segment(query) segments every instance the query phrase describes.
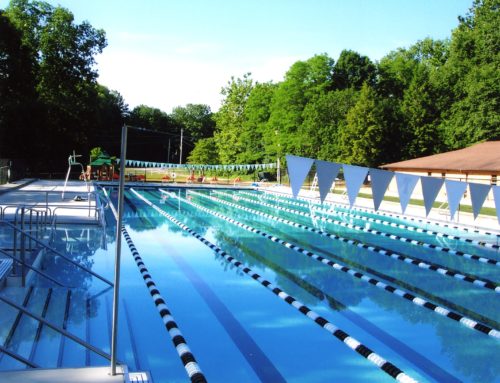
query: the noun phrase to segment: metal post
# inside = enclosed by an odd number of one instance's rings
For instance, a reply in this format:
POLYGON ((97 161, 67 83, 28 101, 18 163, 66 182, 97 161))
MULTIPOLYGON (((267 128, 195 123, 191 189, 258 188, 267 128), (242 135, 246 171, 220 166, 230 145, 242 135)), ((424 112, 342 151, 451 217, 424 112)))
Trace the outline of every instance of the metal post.
POLYGON ((112 376, 116 375, 117 345, 118 319, 119 288, 120 280, 121 239, 121 234, 123 210, 124 178, 126 155, 127 133, 127 127, 125 124, 122 128, 120 165, 119 185, 118 202, 118 212, 116 232, 115 270, 113 304, 112 330, 111 347, 111 374, 112 376))
POLYGON ((181 131, 180 146, 180 153, 179 164, 182 164, 182 154, 183 138, 183 130, 181 127, 181 131))
POLYGON ((24 223, 25 215, 25 208, 23 207, 21 211, 21 238, 20 251, 21 267, 20 265, 21 271, 21 275, 22 287, 26 286, 25 285, 25 265, 24 267, 25 261, 25 240, 26 242, 25 231, 24 223))
POLYGON ((281 174, 280 159, 278 155, 277 162, 277 181, 280 186, 281 184, 281 174))
POLYGON ((168 146, 167 159, 167 163, 170 163, 170 150, 171 144, 171 140, 169 137, 168 146))

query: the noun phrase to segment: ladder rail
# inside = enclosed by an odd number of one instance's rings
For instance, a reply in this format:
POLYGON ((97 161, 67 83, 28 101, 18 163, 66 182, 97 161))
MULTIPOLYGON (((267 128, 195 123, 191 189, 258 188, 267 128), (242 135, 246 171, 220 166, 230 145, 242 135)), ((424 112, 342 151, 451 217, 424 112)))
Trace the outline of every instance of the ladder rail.
POLYGON ((49 246, 42 241, 23 231, 14 225, 9 222, 0 220, 0 223, 3 223, 14 229, 14 230, 22 232, 24 235, 31 239, 36 243, 45 248, 52 253, 61 257, 81 269, 85 271, 111 286, 113 286, 113 283, 104 277, 89 269, 79 263, 68 257, 59 251, 49 246))
POLYGON ((41 368, 40 366, 35 363, 32 362, 18 354, 11 351, 7 349, 0 345, 0 353, 3 353, 20 362, 31 368, 41 368))
POLYGON ((8 257, 12 258, 15 262, 19 262, 20 263, 24 266, 38 274, 42 275, 43 277, 48 279, 52 282, 61 287, 66 287, 61 283, 47 274, 35 267, 21 260, 5 251, 1 249, 0 248, 0 253, 8 257))
POLYGON ((30 317, 40 322, 49 327, 60 334, 69 338, 82 346, 87 349, 110 361, 112 357, 107 353, 98 348, 83 340, 59 326, 52 323, 39 315, 35 314, 31 312, 25 308, 6 298, 0 295, 0 301, 2 301, 8 305, 15 308, 30 317))

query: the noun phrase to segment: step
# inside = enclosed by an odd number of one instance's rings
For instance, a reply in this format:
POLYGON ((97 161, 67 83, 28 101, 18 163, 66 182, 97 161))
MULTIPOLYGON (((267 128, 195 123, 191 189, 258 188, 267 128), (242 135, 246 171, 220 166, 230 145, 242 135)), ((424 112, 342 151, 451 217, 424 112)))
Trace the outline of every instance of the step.
MULTIPOLYGON (((53 368, 57 367, 60 347, 61 347, 61 339, 65 337, 53 329, 41 323, 39 325, 39 333, 30 355, 30 360, 44 368, 53 368)), ((64 323, 66 306, 69 293, 68 289, 62 288, 53 288, 50 303, 44 317, 46 320, 55 325, 62 328, 64 323)))
MULTIPOLYGON (((29 359, 37 331, 39 322, 25 314, 21 314, 17 323, 13 323, 10 334, 4 343, 4 347, 17 354, 27 359, 29 359)), ((47 306, 50 301, 51 289, 41 288, 34 288, 32 293, 27 303, 26 308, 31 312, 38 315, 42 315, 47 306)), ((3 358, 0 361, 0 370, 8 370, 24 368, 25 365, 13 359, 3 358)))
POLYGON ((13 259, 1 258, 0 261, 0 289, 5 286, 6 281, 12 270, 13 264, 13 259))
MULTIPOLYGON (((86 291, 77 289, 72 289, 69 299, 69 305, 66 323, 66 330, 81 339, 88 342, 88 328, 86 311, 87 293, 86 291)), ((80 367, 90 365, 86 362, 87 356, 87 350, 79 344, 71 340, 64 337, 61 344, 62 350, 59 351, 58 360, 58 367, 80 367)))

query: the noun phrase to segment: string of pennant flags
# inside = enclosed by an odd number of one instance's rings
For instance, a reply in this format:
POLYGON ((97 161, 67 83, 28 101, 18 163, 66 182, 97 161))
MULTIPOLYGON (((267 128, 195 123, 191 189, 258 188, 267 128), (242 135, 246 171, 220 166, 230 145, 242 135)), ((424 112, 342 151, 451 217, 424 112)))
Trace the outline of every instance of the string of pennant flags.
MULTIPOLYGON (((218 164, 214 165, 202 164, 183 164, 167 163, 153 162, 133 160, 127 159, 125 162, 125 166, 129 167, 148 168, 159 168, 163 169, 174 168, 178 169, 181 168, 185 168, 191 170, 221 170, 225 171, 244 170, 260 170, 271 169, 276 168, 277 164, 275 163, 253 164, 218 164)), ((117 159, 118 165, 121 159, 117 159)))
POLYGON ((374 208, 377 212, 391 181, 395 176, 402 212, 404 214, 416 185, 420 181, 426 214, 428 216, 441 189, 444 184, 451 219, 452 221, 467 188, 469 189, 474 219, 476 219, 486 199, 488 193, 492 190, 495 203, 497 218, 500 225, 500 186, 452 180, 427 176, 419 176, 411 174, 395 172, 385 170, 338 163, 290 155, 286 155, 288 172, 293 196, 296 198, 311 168, 315 163, 321 203, 323 202, 330 190, 341 168, 343 169, 347 194, 351 208, 367 175, 370 176, 374 208))

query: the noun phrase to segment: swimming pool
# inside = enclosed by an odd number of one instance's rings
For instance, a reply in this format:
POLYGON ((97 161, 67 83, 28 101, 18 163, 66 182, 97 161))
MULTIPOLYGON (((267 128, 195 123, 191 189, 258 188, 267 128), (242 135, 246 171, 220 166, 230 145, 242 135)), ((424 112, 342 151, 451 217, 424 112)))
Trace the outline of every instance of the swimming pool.
MULTIPOLYGON (((408 380, 451 382, 500 382, 499 324, 500 302, 498 232, 477 232, 355 209, 292 199, 277 193, 264 193, 251 190, 138 188, 125 190, 124 234, 127 241, 123 244, 120 313, 119 359, 127 363, 131 370, 149 370, 155 382, 188 382, 185 366, 192 372, 199 368, 208 381, 223 382, 343 382, 408 380), (198 364, 178 358, 187 348, 198 364), (172 338, 181 333, 185 343, 175 349, 172 338)), ((67 275, 85 275, 85 292, 95 298, 80 302, 79 290, 73 292, 75 307, 83 306, 87 321, 68 318, 67 323, 97 346, 109 352, 109 324, 111 291, 102 281, 71 269, 67 275)), ((104 240, 96 240, 96 232, 88 230, 89 243, 100 243, 85 260, 91 269, 108 278, 112 278, 114 254, 114 218, 110 212, 104 240)), ((65 366, 83 360, 90 365, 103 365, 107 361, 71 347, 54 366, 65 366)), ((116 190, 107 189, 106 193, 116 206, 116 190)), ((54 297, 65 294, 64 289, 52 287, 54 297)), ((57 273, 56 263, 47 265, 46 270, 57 273)), ((68 246, 62 235, 57 246, 68 246)))

